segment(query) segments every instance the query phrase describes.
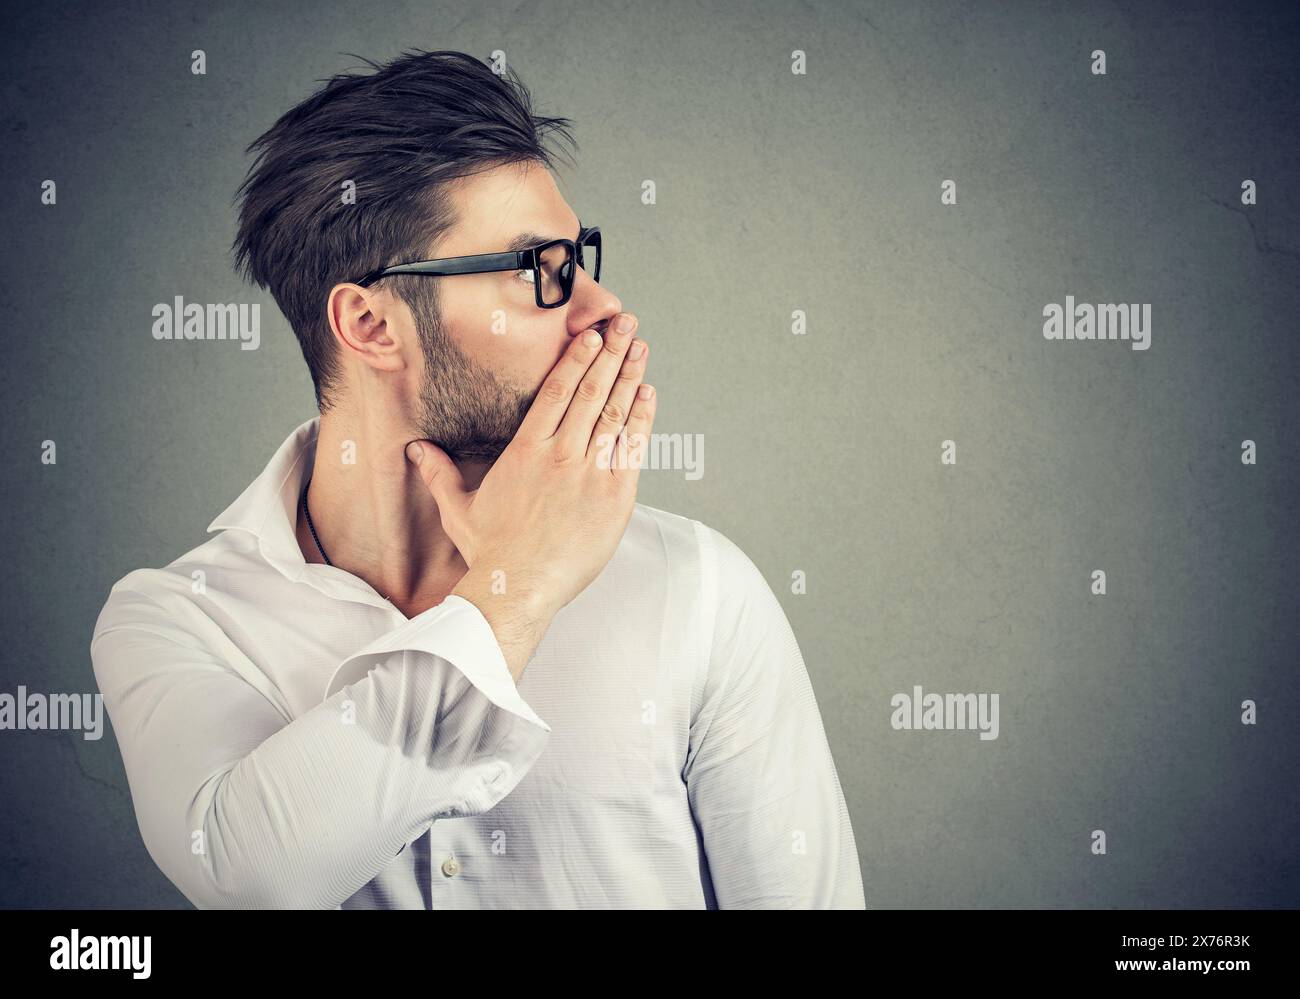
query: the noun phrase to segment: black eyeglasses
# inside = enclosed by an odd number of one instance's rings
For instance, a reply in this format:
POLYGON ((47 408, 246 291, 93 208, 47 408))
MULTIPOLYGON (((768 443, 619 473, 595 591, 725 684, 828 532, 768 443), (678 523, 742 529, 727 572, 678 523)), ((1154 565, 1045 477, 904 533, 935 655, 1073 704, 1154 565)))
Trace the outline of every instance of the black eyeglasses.
POLYGON ((532 271, 537 306, 546 309, 562 307, 570 300, 575 280, 576 271, 574 260, 599 283, 601 259, 601 235, 599 227, 581 227, 577 240, 555 239, 523 250, 435 259, 403 263, 376 270, 355 283, 365 287, 374 281, 391 275, 410 274, 441 276, 508 271, 532 271), (585 259, 587 249, 594 252, 594 266, 589 267, 585 259))

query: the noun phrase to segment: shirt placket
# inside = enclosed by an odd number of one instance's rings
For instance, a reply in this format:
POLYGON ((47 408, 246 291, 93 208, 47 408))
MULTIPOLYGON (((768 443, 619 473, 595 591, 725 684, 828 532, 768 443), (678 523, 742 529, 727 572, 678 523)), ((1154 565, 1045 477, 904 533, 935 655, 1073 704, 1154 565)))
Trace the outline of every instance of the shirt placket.
POLYGON ((466 898, 464 888, 467 858, 458 847, 461 836, 457 828, 462 824, 455 819, 444 818, 433 824, 427 833, 429 840, 430 885, 431 907, 435 909, 469 908, 470 902, 466 898))

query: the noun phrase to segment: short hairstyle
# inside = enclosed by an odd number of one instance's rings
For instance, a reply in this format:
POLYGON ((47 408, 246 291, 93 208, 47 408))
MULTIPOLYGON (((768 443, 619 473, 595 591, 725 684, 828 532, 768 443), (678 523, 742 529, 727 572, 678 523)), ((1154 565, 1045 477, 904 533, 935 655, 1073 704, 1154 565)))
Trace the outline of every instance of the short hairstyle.
MULTIPOLYGON (((327 412, 340 370, 326 311, 327 295, 336 283, 356 280, 380 267, 424 256, 458 221, 445 189, 451 181, 499 166, 531 160, 555 166, 545 141, 554 132, 576 150, 569 119, 533 115, 531 96, 512 68, 499 74, 466 52, 415 50, 382 65, 356 55, 377 72, 333 75, 318 91, 283 115, 245 150, 257 155, 235 196, 242 201, 233 249, 235 271, 272 294, 299 341, 313 381, 318 409, 327 412), (344 198, 348 181, 355 183, 355 204, 344 198)), ((437 316, 437 279, 395 275, 384 280, 418 317, 437 316)))

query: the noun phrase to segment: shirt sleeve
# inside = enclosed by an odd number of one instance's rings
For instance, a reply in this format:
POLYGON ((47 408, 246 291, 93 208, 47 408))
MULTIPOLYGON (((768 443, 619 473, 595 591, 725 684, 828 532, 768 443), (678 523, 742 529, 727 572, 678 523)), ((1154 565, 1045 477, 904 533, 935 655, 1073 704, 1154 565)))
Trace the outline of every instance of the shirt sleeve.
POLYGON ((515 787, 545 748, 551 728, 522 700, 491 627, 473 603, 454 594, 338 664, 321 703, 291 720, 261 691, 173 621, 145 594, 115 587, 97 621, 91 649, 94 671, 119 744, 142 837, 153 860, 196 907, 337 908, 383 870, 404 845, 419 837, 439 818, 477 814, 489 810, 515 787))
POLYGON ((797 643, 782 607, 757 567, 735 544, 716 530, 695 522, 701 549, 702 597, 712 634, 703 694, 690 728, 688 759, 684 771, 690 804, 702 839, 719 908, 864 909, 865 903, 859 861, 850 819, 813 690, 797 643))

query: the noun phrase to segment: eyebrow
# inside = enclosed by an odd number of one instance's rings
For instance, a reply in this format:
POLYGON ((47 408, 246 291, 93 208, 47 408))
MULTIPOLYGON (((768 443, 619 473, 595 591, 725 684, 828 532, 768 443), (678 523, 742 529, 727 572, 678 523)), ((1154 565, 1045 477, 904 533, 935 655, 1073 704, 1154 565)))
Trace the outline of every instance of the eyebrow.
MULTIPOLYGON (((549 241, 553 239, 563 237, 546 236, 530 231, 525 231, 514 237, 507 245, 507 252, 518 252, 549 241)), ((583 227, 583 223, 579 219, 579 234, 583 227)), ((576 235, 572 238, 577 239, 576 235)))

